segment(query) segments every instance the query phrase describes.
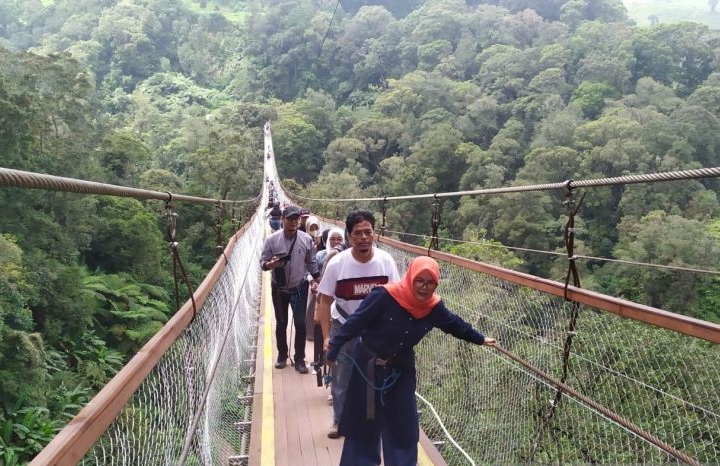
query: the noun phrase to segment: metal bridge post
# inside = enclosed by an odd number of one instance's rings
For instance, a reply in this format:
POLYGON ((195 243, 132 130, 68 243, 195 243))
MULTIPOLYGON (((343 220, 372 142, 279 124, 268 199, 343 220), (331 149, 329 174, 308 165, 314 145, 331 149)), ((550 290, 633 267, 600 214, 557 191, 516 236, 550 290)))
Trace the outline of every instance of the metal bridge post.
MULTIPOLYGON (((530 452, 529 461, 532 462, 535 453, 538 449, 541 437, 552 419, 563 395, 563 387, 567 379, 569 368, 569 362, 573 339, 576 334, 576 325, 579 314, 580 302, 572 301, 571 310, 567 328, 562 357, 562 374, 560 380, 560 385, 555 394, 554 398, 550 401, 550 405, 543 417, 530 452)), ((573 197, 572 179, 564 182, 565 190, 565 205, 568 218, 564 231, 564 239, 566 248, 568 264, 565 282, 564 297, 568 302, 568 288, 571 275, 574 287, 580 287, 580 281, 576 266, 577 258, 574 254, 575 218, 583 202, 585 194, 584 192, 577 203, 573 197)))
POLYGON ((381 209, 382 213, 382 224, 380 230, 380 236, 385 236, 386 225, 387 207, 388 203, 386 195, 383 200, 381 209))
POLYGON ((433 198, 432 209, 431 224, 432 232, 432 236, 428 248, 427 254, 429 257, 431 249, 435 250, 439 250, 439 243, 438 232, 439 226, 441 222, 441 208, 439 200, 436 193, 433 198))

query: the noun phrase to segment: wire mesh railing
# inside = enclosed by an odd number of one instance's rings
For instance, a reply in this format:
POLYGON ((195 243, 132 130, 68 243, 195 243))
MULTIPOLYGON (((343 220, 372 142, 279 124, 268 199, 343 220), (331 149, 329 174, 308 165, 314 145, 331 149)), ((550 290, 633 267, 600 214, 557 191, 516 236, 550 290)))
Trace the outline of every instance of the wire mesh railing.
MULTIPOLYGON (((416 349, 418 370, 418 393, 432 404, 451 436, 477 464, 540 463, 625 463, 663 464, 693 462, 716 465, 720 460, 720 377, 715 366, 720 358, 720 346, 712 342, 613 314, 590 306, 581 306, 568 357, 563 356, 572 303, 558 297, 441 260, 442 283, 438 291, 451 309, 520 358, 559 380, 566 364, 566 385, 605 408, 600 410, 566 393, 556 402, 557 386, 492 348, 470 346, 440 332, 431 332, 416 349), (613 419, 617 415, 639 429, 635 432, 613 419), (678 451, 678 458, 658 445, 678 451)), ((447 438, 435 417, 420 404, 422 430, 440 445, 443 457, 449 465, 471 464, 447 438)), ((381 243, 395 258, 401 272, 416 253, 381 243)))
MULTIPOLYGON (((254 201, 262 199, 250 221, 232 238, 216 264, 188 302, 175 315, 34 460, 32 464, 101 464, 105 465, 210 464, 226 465, 247 464, 249 451, 261 277, 258 259, 264 235, 265 219, 264 211, 268 193, 264 190, 254 201)), ((235 202, 135 189, 5 169, 0 169, 0 182, 7 186, 166 200, 166 211, 173 199, 194 202, 235 202)))
POLYGON ((81 462, 86 465, 230 464, 231 459, 247 457, 250 415, 245 396, 252 393, 257 333, 257 313, 259 308, 260 276, 257 257, 264 224, 262 216, 256 216, 254 222, 238 240, 219 279, 194 320, 164 354, 156 366, 107 430, 81 462))

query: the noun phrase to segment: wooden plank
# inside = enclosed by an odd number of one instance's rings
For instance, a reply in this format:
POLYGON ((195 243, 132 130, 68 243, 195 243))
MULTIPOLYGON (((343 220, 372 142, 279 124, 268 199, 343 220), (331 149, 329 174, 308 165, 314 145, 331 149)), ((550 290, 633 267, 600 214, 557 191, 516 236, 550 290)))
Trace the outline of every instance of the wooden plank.
MULTIPOLYGON (((281 373, 287 369, 278 369, 272 368, 272 374, 274 381, 274 388, 273 392, 275 412, 274 426, 275 436, 275 447, 274 451, 276 466, 281 466, 289 464, 290 451, 289 440, 287 430, 288 426, 286 409, 286 400, 284 396, 284 381, 281 373)), ((273 352, 273 362, 276 357, 275 349, 273 352)), ((273 323, 273 329, 275 324, 273 323)))
POLYGON ((273 389, 274 391, 272 372, 273 368, 272 361, 273 353, 272 349, 273 341, 272 335, 273 323, 273 314, 271 297, 269 291, 270 273, 264 273, 262 277, 263 289, 261 296, 261 310, 258 335, 258 351, 256 357, 256 372, 255 387, 256 399, 254 405, 252 428, 254 432, 251 437, 251 447, 249 457, 249 464, 256 466, 275 466, 275 434, 274 421, 275 417, 273 389))
MULTIPOLYGON (((339 464, 343 443, 343 439, 328 439, 327 433, 332 423, 332 406, 328 404, 327 397, 329 390, 324 387, 317 387, 316 375, 310 374, 310 381, 303 380, 303 385, 305 388, 306 405, 308 410, 308 420, 312 430, 313 438, 313 446, 317 466, 333 466, 339 464)), ((306 349, 306 354, 312 354, 313 348, 313 342, 308 342, 306 349)))
POLYGON ((419 445, 424 456, 420 453, 418 462, 419 466, 423 466, 428 463, 435 466, 447 466, 447 464, 439 452, 436 447, 422 430, 420 432, 420 440, 419 445))
MULTIPOLYGON (((272 369, 273 384, 275 443, 274 457, 276 466, 335 466, 339 464, 342 451, 343 439, 328 439, 327 433, 332 423, 332 407, 327 400, 328 390, 323 387, 317 387, 316 377, 312 373, 312 367, 307 375, 299 374, 290 363, 285 369, 272 369)), ((447 466, 437 450, 421 431, 420 458, 422 466, 432 465, 447 466)), ((277 353, 276 345, 273 337, 275 324, 273 315, 268 315, 272 331, 269 335, 272 340, 272 358, 263 360, 267 364, 274 365, 277 353)), ((306 342, 306 355, 313 355, 313 342, 306 342)), ((288 328, 288 342, 292 352, 294 336, 288 328)), ((256 466, 253 457, 250 465, 256 466)))
POLYGON ((294 407, 296 411, 301 454, 304 466, 315 466, 317 462, 315 451, 315 445, 310 418, 310 414, 312 407, 310 401, 309 385, 307 384, 305 379, 311 378, 314 383, 314 377, 310 374, 301 374, 293 370, 295 378, 302 378, 301 382, 296 389, 298 396, 294 403, 294 407))

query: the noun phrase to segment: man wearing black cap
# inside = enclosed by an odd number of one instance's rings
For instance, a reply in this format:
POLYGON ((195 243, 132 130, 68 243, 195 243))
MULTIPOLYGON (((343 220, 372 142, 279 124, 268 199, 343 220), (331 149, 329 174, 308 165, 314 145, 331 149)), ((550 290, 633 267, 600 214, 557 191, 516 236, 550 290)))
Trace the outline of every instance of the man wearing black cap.
POLYGON ((270 235, 266 240, 260 259, 261 269, 272 271, 272 297, 276 320, 276 335, 278 355, 275 367, 281 369, 285 367, 288 356, 287 328, 288 320, 288 305, 292 307, 295 330, 294 355, 295 369, 304 375, 308 370, 305 361, 305 343, 306 337, 305 314, 305 303, 300 304, 300 287, 309 273, 312 277, 311 286, 313 291, 317 289, 317 281, 319 274, 312 237, 306 233, 298 230, 301 213, 297 206, 289 206, 283 210, 281 219, 282 229, 270 235))
POLYGON ((300 231, 307 232, 306 227, 307 229, 306 223, 311 214, 310 210, 306 208, 300 208, 300 222, 298 228, 300 231))

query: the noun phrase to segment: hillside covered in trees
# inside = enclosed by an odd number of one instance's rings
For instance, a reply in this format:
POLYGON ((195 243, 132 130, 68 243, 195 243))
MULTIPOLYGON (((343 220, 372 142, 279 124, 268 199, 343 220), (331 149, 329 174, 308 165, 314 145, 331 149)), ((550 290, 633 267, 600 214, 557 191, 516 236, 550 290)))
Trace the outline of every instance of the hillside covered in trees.
MULTIPOLYGON (((689 22, 636 27, 620 0, 472 0, 340 1, 319 0, 271 1, 191 0, 0 0, 0 166, 148 189, 224 199, 253 199, 262 187, 262 124, 271 119, 278 169, 289 191, 318 199, 421 194, 720 166, 720 35, 706 26, 689 22)), ((0 463, 20 464, 30 459, 171 315, 174 310, 172 261, 162 237, 162 206, 152 202, 2 188, 0 204, 0 463)), ((607 262, 603 258, 713 270, 720 261, 720 216, 717 179, 590 189, 577 221, 576 253, 597 258, 580 263, 584 287, 719 323, 720 283, 716 275, 607 262)), ((563 277, 567 259, 561 255, 498 251, 497 245, 564 253, 562 230, 566 217, 560 194, 536 193, 446 199, 443 203, 442 237, 473 242, 442 247, 480 260, 499 261, 543 277, 563 277)), ((185 204, 180 209, 180 248, 195 285, 215 259, 214 210, 185 204)), ((429 234, 429 202, 403 201, 388 205, 389 229, 415 235, 429 234)))

